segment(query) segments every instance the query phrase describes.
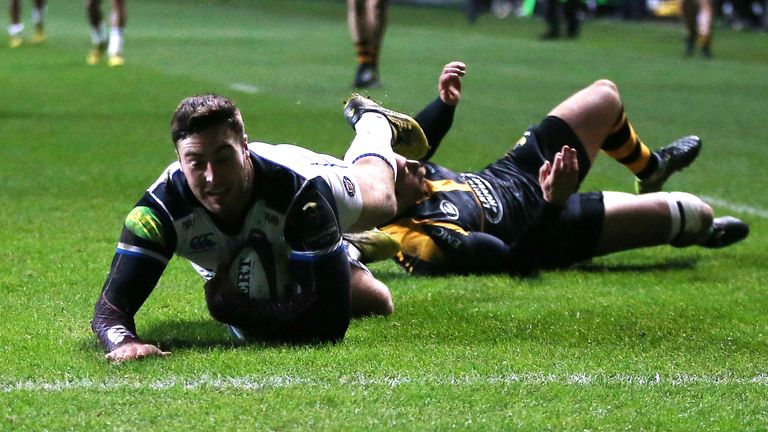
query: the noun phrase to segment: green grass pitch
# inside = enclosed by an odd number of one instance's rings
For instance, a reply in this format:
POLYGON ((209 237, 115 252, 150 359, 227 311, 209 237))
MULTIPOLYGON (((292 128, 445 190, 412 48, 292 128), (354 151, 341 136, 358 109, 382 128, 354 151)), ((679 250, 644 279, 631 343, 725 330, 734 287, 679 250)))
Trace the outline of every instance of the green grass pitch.
MULTIPOLYGON (((617 430, 764 430, 768 424, 768 302, 766 105, 768 98, 768 40, 765 35, 715 28, 714 59, 684 58, 680 23, 588 20, 580 40, 544 43, 537 40, 544 23, 530 19, 498 20, 486 14, 471 26, 460 11, 392 5, 382 58, 383 87, 370 94, 390 107, 414 113, 436 95, 436 77, 443 64, 457 58, 468 64, 464 95, 454 127, 436 160, 456 169, 476 169, 504 153, 525 130, 568 94, 601 77, 619 84, 630 119, 646 143, 656 148, 680 136, 695 133, 703 137, 704 149, 695 165, 670 179, 669 188, 707 196, 719 214, 731 213, 751 223, 752 234, 744 243, 721 251, 663 248, 617 254, 575 269, 547 273, 530 280, 490 277, 415 278, 405 276, 390 262, 372 268, 391 287, 397 307, 392 317, 354 320, 344 342, 334 347, 234 347, 225 330, 207 315, 201 281, 185 262, 175 260, 137 317, 139 334, 173 353, 171 357, 117 365, 108 364, 89 329, 93 306, 108 270, 123 218, 138 198, 174 156, 168 130, 171 113, 181 97, 211 91, 231 96, 243 110, 250 138, 271 142, 290 142, 332 154, 342 154, 353 134, 341 116, 342 100, 349 94, 355 64, 342 1, 282 0, 129 0, 125 68, 84 65, 90 37, 82 1, 53 1, 48 8, 48 42, 12 50, 0 38, 0 386, 0 430, 617 430)), ((601 159, 584 188, 631 191, 631 175, 611 160, 601 159)))

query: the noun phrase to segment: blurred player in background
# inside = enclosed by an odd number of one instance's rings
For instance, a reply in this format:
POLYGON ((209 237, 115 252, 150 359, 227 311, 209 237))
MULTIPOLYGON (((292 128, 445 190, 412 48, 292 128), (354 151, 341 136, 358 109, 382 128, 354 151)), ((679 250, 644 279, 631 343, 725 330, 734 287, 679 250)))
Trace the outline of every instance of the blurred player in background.
MULTIPOLYGON (((8 28, 9 38, 10 36, 9 44, 11 48, 17 48, 23 44, 23 35, 24 25, 21 21, 21 0, 10 0, 9 8, 10 16, 10 24, 8 28)), ((32 14, 32 23, 34 27, 34 33, 31 40, 32 44, 38 44, 43 42, 46 38, 44 27, 44 17, 47 6, 46 0, 35 0, 33 5, 32 14)))
POLYGON ((125 62, 123 51, 124 39, 123 33, 127 22, 127 18, 125 6, 125 0, 110 0, 111 5, 110 22, 110 30, 108 34, 102 8, 102 0, 86 0, 86 7, 87 15, 91 30, 91 36, 92 46, 86 58, 87 64, 92 65, 98 64, 102 62, 106 52, 107 58, 107 64, 111 67, 116 67, 123 66, 125 62))
MULTIPOLYGON (((439 97, 415 117, 422 127, 431 145, 429 153, 419 161, 398 158, 396 190, 398 201, 398 217, 380 229, 401 243, 401 250, 395 259, 408 272, 417 274, 474 273, 529 274, 543 268, 562 268, 594 257, 635 248, 669 244, 676 247, 699 246, 717 249, 737 242, 748 236, 748 225, 730 216, 713 219, 712 208, 694 195, 678 192, 659 192, 668 177, 692 163, 700 149, 700 140, 694 136, 682 138, 653 153, 640 140, 628 120, 617 87, 609 80, 600 80, 569 97, 552 110, 539 125, 531 128, 504 157, 478 172, 457 173, 429 161, 452 124, 455 108, 459 101, 465 65, 456 62, 446 65, 439 79, 439 97), (575 193, 600 151, 607 153, 631 170, 636 175, 639 195, 617 192, 575 193)), ((363 256, 362 262, 372 261, 363 256)))
POLYGON ((547 32, 540 37, 545 40, 553 40, 562 37, 561 28, 561 21, 565 18, 566 28, 566 35, 569 39, 578 37, 580 29, 580 21, 578 16, 579 0, 546 0, 545 5, 544 17, 547 24, 547 32))
POLYGON ((682 14, 687 33, 686 44, 686 56, 694 55, 697 45, 700 46, 701 54, 706 58, 711 58, 712 30, 713 9, 712 0, 682 0, 682 14))
POLYGON ((291 145, 273 145, 248 141, 240 112, 229 99, 210 94, 183 99, 174 113, 171 125, 172 139, 178 157, 145 193, 126 218, 107 279, 97 302, 91 327, 108 352, 106 358, 115 362, 168 354, 153 344, 142 341, 137 334, 134 316, 153 290, 173 255, 186 258, 207 281, 205 285, 206 302, 212 317, 229 325, 233 335, 241 341, 317 342, 340 341, 344 336, 351 316, 391 313, 391 299, 385 285, 376 283, 364 267, 347 256, 341 232, 369 229, 394 217, 396 203, 394 193, 395 151, 421 158, 427 151, 426 137, 412 118, 353 97, 344 110, 356 133, 343 161, 291 145), (267 266, 282 287, 289 285, 292 291, 284 298, 254 299, 238 290, 229 276, 232 259, 246 246, 264 247, 273 258, 274 266, 267 266), (350 280, 366 292, 350 290, 350 280), (384 296, 375 291, 383 286, 384 296))
POLYGON ((380 86, 380 76, 378 66, 381 46, 387 23, 387 12, 388 0, 348 0, 348 23, 357 56, 358 66, 354 80, 353 86, 359 88, 371 88, 380 86))

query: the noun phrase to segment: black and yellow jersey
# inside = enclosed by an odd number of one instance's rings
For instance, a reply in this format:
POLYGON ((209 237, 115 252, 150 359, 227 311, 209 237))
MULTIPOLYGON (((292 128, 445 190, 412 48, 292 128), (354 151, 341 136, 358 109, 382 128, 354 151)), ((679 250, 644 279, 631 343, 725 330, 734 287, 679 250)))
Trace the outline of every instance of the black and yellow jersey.
POLYGON ((454 108, 441 103, 439 98, 415 116, 430 141, 430 151, 423 160, 429 192, 425 199, 380 229, 400 240, 401 250, 394 259, 407 271, 415 274, 474 273, 529 273, 539 268, 568 265, 591 256, 602 223, 603 211, 602 193, 574 194, 564 206, 550 204, 543 200, 537 172, 544 161, 550 160, 565 144, 577 148, 581 179, 589 171, 590 161, 577 136, 563 120, 548 116, 538 125, 527 130, 512 149, 501 158, 479 172, 456 172, 428 161, 437 149, 453 122, 454 108))

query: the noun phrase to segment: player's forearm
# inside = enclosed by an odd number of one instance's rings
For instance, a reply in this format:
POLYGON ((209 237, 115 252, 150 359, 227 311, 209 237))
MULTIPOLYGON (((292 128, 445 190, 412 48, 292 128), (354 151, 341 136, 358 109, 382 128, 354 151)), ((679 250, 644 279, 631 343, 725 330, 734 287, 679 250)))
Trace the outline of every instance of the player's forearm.
POLYGON ((91 327, 106 350, 110 351, 122 343, 139 340, 135 328, 134 315, 148 297, 156 284, 166 265, 147 257, 127 255, 122 253, 116 253, 102 291, 96 303, 91 327))
POLYGON ((111 351, 116 347, 124 343, 140 341, 135 331, 135 325, 133 317, 121 311, 107 300, 103 294, 102 294, 96 304, 93 318, 91 322, 91 327, 100 342, 107 352, 111 351))
POLYGON ((434 155, 442 140, 452 126, 455 110, 455 106, 451 106, 443 102, 439 97, 438 97, 414 117, 424 131, 431 149, 427 153, 421 160, 427 161, 434 155))

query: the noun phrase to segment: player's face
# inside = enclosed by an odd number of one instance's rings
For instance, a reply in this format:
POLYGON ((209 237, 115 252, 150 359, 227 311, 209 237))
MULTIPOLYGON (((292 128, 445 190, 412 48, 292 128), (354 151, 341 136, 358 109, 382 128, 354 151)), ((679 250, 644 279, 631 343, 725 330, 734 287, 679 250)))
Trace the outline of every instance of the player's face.
POLYGON ((398 212, 406 210, 422 200, 427 194, 427 182, 425 181, 426 169, 421 162, 406 159, 396 154, 397 169, 398 171, 395 186, 395 190, 398 208, 398 212))
POLYGON ((247 204, 251 189, 252 169, 247 147, 247 140, 245 136, 239 135, 225 126, 217 126, 189 136, 177 142, 177 151, 182 170, 193 194, 206 209, 225 222, 235 222, 239 220, 247 204))

